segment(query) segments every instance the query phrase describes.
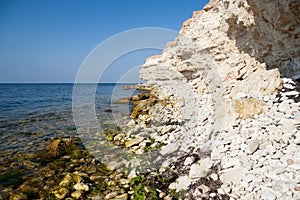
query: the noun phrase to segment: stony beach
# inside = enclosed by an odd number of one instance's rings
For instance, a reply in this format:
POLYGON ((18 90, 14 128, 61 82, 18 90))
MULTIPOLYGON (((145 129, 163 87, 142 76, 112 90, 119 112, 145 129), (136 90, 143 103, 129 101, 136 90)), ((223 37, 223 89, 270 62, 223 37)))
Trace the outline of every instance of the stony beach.
POLYGON ((247 200, 257 199, 270 200, 300 199, 300 109, 299 30, 300 2, 293 0, 268 2, 249 0, 226 1, 213 0, 200 11, 195 11, 192 17, 186 21, 175 39, 167 44, 162 54, 150 57, 142 67, 139 75, 147 82, 141 85, 124 87, 124 89, 138 89, 138 94, 117 100, 113 103, 133 106, 130 118, 124 116, 123 124, 108 122, 102 134, 105 138, 105 142, 123 153, 113 155, 116 151, 96 157, 94 152, 88 151, 78 136, 67 137, 47 138, 36 151, 27 154, 17 153, 7 156, 5 151, 1 152, 0 191, 2 199, 74 199, 153 200, 157 199, 170 200, 176 199, 247 200))

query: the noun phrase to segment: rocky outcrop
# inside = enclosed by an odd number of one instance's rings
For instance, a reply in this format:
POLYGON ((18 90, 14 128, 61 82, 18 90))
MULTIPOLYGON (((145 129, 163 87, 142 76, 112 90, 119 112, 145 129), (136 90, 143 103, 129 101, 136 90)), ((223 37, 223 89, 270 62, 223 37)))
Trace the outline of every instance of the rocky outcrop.
MULTIPOLYGON (((168 111, 168 116, 172 118, 177 126, 165 136, 166 147, 162 148, 161 152, 165 160, 162 167, 168 166, 168 158, 164 152, 176 152, 181 155, 193 149, 200 149, 211 153, 210 157, 211 165, 220 165, 219 176, 223 184, 219 191, 235 199, 276 199, 300 198, 298 181, 300 148, 298 143, 300 107, 298 99, 300 95, 295 81, 300 74, 300 42, 299 38, 300 26, 300 2, 296 0, 255 1, 251 0, 224 1, 212 0, 200 11, 195 11, 192 17, 184 23, 179 35, 175 40, 167 44, 162 54, 148 58, 140 72, 141 78, 147 80, 147 85, 155 85, 157 89, 157 98, 166 97, 174 102, 173 108, 168 111)), ((188 173, 178 178, 177 183, 188 189, 188 185, 178 183, 183 180, 195 184, 196 177, 188 177, 188 173)), ((193 185, 189 195, 204 190, 193 185)), ((147 112, 150 116, 158 110, 151 107, 147 112)), ((187 166, 186 171, 194 169, 190 165, 196 165, 192 162, 187 166)), ((198 193, 197 198, 204 198, 203 194, 198 193)))

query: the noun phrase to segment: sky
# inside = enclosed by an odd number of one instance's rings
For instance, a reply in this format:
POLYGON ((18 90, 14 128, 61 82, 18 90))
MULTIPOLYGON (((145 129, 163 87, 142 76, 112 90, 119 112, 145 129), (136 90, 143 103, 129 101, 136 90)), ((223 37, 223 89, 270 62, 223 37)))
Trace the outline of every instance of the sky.
MULTIPOLYGON (((74 82, 77 73, 83 62, 92 50, 102 42, 114 35, 127 30, 144 27, 160 27, 179 31, 184 21, 192 16, 192 11, 202 9, 208 0, 108 0, 0 0, 0 82, 5 83, 46 83, 57 83, 74 82)), ((127 71, 141 65, 145 62, 145 58, 151 55, 160 53, 160 50, 154 50, 147 49, 136 52, 132 52, 122 56, 111 64, 113 66, 101 77, 101 82, 114 82, 127 71)), ((133 76, 138 77, 138 70, 133 70, 133 76)))

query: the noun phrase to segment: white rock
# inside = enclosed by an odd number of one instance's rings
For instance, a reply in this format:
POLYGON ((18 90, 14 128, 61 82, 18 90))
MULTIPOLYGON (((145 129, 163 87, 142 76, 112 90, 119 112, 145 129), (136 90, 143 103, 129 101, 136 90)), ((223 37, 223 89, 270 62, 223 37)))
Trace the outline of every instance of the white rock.
POLYGON ((164 126, 161 131, 162 136, 163 135, 170 132, 174 130, 174 126, 172 125, 167 125, 169 126, 164 126))
POLYGON ((82 191, 88 191, 89 189, 88 185, 87 185, 83 183, 78 183, 73 186, 75 190, 82 191))
POLYGON ((220 180, 224 183, 231 184, 229 183, 238 184, 243 179, 245 179, 245 176, 247 171, 246 169, 241 167, 236 167, 238 168, 232 168, 225 170, 221 171, 220 174, 220 180))
POLYGON ((299 145, 300 143, 300 137, 297 137, 294 141, 295 144, 299 145))
POLYGON ((212 165, 212 160, 211 162, 210 158, 206 158, 204 159, 203 159, 192 165, 189 173, 189 177, 193 179, 203 177, 205 177, 208 173, 212 165))
POLYGON ((240 166, 240 164, 241 164, 239 159, 237 158, 224 158, 226 159, 222 159, 221 164, 222 168, 225 169, 236 166, 240 166))
POLYGON ((278 107, 278 111, 283 113, 290 114, 290 108, 289 104, 285 101, 284 101, 280 103, 278 107))
POLYGON ((218 175, 214 173, 213 173, 209 176, 212 180, 217 181, 218 179, 218 175))
POLYGON ((167 145, 162 147, 161 151, 159 152, 163 155, 164 155, 172 153, 178 149, 179 148, 179 144, 177 143, 170 143, 167 145))
POLYGON ((291 91, 283 93, 284 96, 295 96, 299 95, 299 92, 297 91, 291 91))
POLYGON ((205 185, 201 184, 203 185, 201 185, 197 188, 201 191, 202 191, 202 194, 205 194, 209 192, 210 190, 210 188, 205 185))
POLYGON ((291 85, 293 84, 285 83, 284 85, 284 89, 285 88, 292 90, 295 89, 295 86, 291 85))
POLYGON ((259 148, 260 142, 257 140, 253 140, 253 142, 252 140, 248 146, 247 150, 248 154, 252 154, 259 148))
POLYGON ((175 188, 176 191, 187 190, 190 185, 192 184, 192 180, 187 176, 183 176, 179 177, 176 181, 177 182, 174 182, 169 185, 169 189, 172 190, 174 190, 175 188))
POLYGON ((144 139, 143 137, 137 137, 133 139, 129 139, 129 140, 125 142, 125 147, 130 147, 141 143, 144 139))
POLYGON ((137 175, 136 168, 135 168, 131 170, 127 177, 130 179, 135 178, 137 175))
POLYGON ((263 99, 264 102, 268 102, 270 99, 270 97, 268 96, 264 96, 263 99))
POLYGON ((195 159, 195 157, 187 157, 184 162, 184 164, 185 166, 190 165, 193 163, 194 163, 195 159))
POLYGON ((261 194, 261 198, 264 200, 275 200, 276 198, 275 191, 271 189, 263 189, 261 194))

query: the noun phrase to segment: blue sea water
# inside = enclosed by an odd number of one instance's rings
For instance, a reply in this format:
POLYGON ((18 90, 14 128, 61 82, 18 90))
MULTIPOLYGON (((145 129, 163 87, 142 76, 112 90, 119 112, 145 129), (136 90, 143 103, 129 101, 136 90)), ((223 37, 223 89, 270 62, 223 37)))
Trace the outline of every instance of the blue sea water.
MULTIPOLYGON (((76 128, 73 120, 72 109, 72 100, 73 84, 0 84, 0 151, 11 151, 15 152, 22 151, 34 151, 44 141, 51 138, 64 137, 71 137, 76 136, 76 128)), ((129 115, 130 109, 130 105, 114 104, 111 103, 120 98, 133 95, 133 90, 123 90, 122 87, 125 84, 98 84, 95 95, 95 106, 97 115, 99 122, 104 124, 111 119, 111 110, 125 116, 129 115)), ((89 90, 89 84, 82 84, 82 89, 89 90)))

